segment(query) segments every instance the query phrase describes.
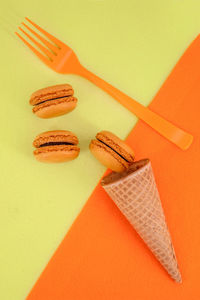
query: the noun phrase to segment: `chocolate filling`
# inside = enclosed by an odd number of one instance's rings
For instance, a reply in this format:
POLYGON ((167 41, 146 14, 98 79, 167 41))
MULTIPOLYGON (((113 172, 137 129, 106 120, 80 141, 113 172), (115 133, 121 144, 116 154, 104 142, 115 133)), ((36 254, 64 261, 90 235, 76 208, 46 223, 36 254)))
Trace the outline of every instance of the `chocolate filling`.
POLYGON ((53 100, 55 100, 63 98, 68 98, 73 96, 70 95, 68 96, 63 96, 50 99, 42 101, 34 105, 35 106, 39 105, 46 102, 53 100))
POLYGON ((127 162, 130 163, 130 161, 129 161, 125 158, 119 153, 110 146, 105 143, 101 140, 97 138, 97 140, 109 148, 113 151, 123 159, 127 162))
POLYGON ((63 145, 74 145, 74 144, 66 142, 49 142, 47 143, 41 144, 39 147, 39 148, 48 146, 63 145))

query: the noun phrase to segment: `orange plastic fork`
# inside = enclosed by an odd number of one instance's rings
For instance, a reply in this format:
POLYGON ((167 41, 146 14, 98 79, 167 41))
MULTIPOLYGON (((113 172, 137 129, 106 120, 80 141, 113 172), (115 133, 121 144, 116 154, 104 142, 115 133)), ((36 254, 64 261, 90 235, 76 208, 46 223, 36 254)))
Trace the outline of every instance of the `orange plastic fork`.
POLYGON ((167 139, 178 146, 183 150, 188 149, 192 142, 193 136, 172 124, 136 101, 100 78, 82 66, 73 50, 68 46, 47 32, 28 18, 25 19, 50 40, 52 41, 52 43, 44 38, 24 23, 22 23, 26 29, 39 39, 43 44, 39 42, 20 27, 18 28, 42 51, 40 52, 24 39, 20 34, 16 32, 17 36, 37 55, 39 59, 56 72, 66 74, 68 73, 75 74, 82 76, 89 80, 105 91, 109 94, 125 107, 167 139))

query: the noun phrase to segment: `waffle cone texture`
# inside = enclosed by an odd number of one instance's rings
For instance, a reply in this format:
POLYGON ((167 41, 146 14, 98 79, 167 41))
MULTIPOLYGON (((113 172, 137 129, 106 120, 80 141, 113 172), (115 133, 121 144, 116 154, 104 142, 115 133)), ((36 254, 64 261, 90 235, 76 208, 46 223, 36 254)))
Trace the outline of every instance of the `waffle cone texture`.
POLYGON ((171 277, 177 282, 181 282, 181 277, 178 266, 169 231, 166 222, 162 206, 156 185, 151 164, 149 160, 145 160, 138 162, 127 172, 120 173, 111 173, 100 182, 105 190, 115 203, 123 214, 128 220, 146 244, 171 277))

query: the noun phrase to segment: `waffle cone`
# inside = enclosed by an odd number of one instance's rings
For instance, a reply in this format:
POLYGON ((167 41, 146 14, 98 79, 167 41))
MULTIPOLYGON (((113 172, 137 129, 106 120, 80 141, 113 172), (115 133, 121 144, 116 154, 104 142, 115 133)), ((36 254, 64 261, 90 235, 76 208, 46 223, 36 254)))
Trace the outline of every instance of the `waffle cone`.
POLYGON ((181 278, 174 250, 168 228, 166 222, 162 206, 156 185, 150 161, 148 160, 141 160, 141 161, 134 163, 129 170, 122 173, 112 173, 106 176, 101 182, 102 186, 134 228, 169 274, 176 282, 181 282, 181 278))

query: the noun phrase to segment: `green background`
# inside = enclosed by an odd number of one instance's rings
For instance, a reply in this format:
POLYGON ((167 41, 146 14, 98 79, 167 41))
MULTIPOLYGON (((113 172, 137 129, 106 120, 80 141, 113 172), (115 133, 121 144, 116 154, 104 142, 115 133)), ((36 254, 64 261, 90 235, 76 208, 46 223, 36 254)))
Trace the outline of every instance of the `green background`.
POLYGON ((1 92, 0 129, 1 144, 0 151, 0 288, 0 300, 19 300, 24 299, 88 198, 105 169, 91 155, 88 150, 89 141, 99 131, 104 129, 112 131, 122 138, 126 137, 138 119, 102 91, 84 79, 73 75, 62 75, 55 73, 40 62, 13 34, 26 15, 73 48, 84 66, 145 105, 149 103, 181 55, 199 32, 200 24, 200 0, 84 0, 35 1, 13 0, 0 3, 0 35, 1 39, 0 54, 0 88, 1 92), (32 154, 32 142, 35 136, 41 132, 56 129, 64 129, 74 131, 80 139, 81 153, 77 160, 67 163, 51 165, 36 162, 32 154), (71 84, 79 101, 76 110, 67 115, 58 118, 47 120, 40 119, 33 115, 28 101, 31 93, 40 88, 65 82, 71 84))

